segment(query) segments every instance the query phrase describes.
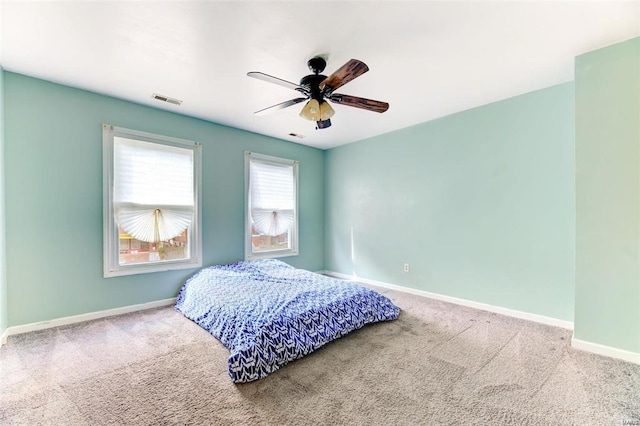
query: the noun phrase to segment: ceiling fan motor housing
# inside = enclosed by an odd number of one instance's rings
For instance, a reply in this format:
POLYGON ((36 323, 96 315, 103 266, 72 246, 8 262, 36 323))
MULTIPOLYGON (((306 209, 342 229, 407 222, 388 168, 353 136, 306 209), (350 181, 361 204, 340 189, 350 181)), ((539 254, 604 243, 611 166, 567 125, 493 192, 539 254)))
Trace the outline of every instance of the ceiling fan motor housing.
POLYGON ((300 81, 300 86, 307 88, 310 93, 310 98, 315 99, 321 102, 323 98, 322 92, 320 90, 319 86, 322 81, 324 81, 327 77, 323 75, 315 74, 304 76, 300 81))

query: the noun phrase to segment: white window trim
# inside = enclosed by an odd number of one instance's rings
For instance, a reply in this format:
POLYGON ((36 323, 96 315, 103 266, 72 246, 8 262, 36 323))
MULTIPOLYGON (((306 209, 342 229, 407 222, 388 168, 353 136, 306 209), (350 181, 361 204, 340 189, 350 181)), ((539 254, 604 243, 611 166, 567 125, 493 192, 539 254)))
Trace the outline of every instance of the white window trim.
POLYGON ((201 144, 197 142, 117 127, 103 123, 103 258, 104 278, 120 276, 194 268, 202 267, 201 185, 201 144), (114 170, 114 136, 179 147, 194 150, 194 217, 191 227, 189 242, 191 257, 188 259, 165 261, 155 263, 119 265, 119 233, 114 217, 113 192, 114 170))
POLYGON ((298 180, 298 175, 299 161, 287 159, 245 151, 245 162, 244 166, 245 178, 245 260, 249 260, 286 257, 295 256, 299 254, 298 248, 299 244, 298 237, 298 211, 299 207, 298 180), (291 248, 287 249, 253 253, 252 247, 250 189, 250 158, 277 165, 293 165, 294 191, 295 198, 294 219, 290 235, 291 241, 291 248))

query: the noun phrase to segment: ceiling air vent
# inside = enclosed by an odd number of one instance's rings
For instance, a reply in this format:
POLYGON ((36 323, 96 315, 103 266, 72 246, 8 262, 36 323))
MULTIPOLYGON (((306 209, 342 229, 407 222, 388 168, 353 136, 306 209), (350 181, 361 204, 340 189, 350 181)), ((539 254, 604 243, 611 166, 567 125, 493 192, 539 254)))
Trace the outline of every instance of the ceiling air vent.
POLYGON ((180 105, 184 101, 173 98, 172 98, 162 95, 155 93, 152 96, 154 99, 169 103, 176 105, 180 105))

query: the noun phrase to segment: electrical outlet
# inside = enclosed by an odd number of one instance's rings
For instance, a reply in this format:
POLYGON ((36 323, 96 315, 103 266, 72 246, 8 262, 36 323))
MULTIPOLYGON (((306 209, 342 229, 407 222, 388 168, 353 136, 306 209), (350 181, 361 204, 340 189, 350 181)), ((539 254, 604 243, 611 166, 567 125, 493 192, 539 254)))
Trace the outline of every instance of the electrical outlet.
POLYGON ((410 265, 407 263, 405 263, 404 266, 404 272, 408 273, 409 271, 410 273, 410 265))

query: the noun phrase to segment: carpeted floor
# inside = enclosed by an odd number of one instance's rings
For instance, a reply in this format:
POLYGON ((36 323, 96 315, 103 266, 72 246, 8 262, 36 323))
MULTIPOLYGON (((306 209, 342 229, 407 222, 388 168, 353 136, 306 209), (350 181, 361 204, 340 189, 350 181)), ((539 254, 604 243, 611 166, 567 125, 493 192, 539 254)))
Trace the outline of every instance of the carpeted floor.
POLYGON ((168 425, 179 424, 266 425, 509 425, 607 425, 640 424, 640 366, 573 350, 569 345, 572 332, 393 291, 381 290, 403 309, 397 321, 370 325, 339 340, 257 382, 235 386, 228 377, 226 367, 227 349, 203 330, 168 307, 11 337, 0 351, 0 425, 168 425))

